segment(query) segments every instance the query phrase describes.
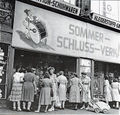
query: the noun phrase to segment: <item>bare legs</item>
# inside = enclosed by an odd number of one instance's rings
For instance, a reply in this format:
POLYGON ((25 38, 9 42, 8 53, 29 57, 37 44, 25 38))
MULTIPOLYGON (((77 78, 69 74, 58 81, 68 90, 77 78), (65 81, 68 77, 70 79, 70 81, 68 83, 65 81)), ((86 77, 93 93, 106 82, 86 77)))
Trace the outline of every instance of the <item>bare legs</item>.
MULTIPOLYGON (((31 102, 28 102, 27 110, 30 111, 31 106, 31 102)), ((23 109, 26 110, 26 102, 23 102, 23 109)))
POLYGON ((54 111, 55 101, 52 101, 52 105, 50 109, 47 111, 54 111))
POLYGON ((18 106, 17 110, 20 111, 21 111, 20 102, 20 101, 15 102, 14 100, 13 105, 13 110, 16 110, 16 102, 17 104, 17 108, 18 106))

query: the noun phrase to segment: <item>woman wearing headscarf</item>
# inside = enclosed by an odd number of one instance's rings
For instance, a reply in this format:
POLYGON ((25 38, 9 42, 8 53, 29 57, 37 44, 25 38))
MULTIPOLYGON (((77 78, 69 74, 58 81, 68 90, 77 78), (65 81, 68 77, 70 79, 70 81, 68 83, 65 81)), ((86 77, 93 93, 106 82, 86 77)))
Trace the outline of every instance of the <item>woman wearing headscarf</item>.
POLYGON ((73 109, 77 110, 78 106, 78 105, 80 102, 80 87, 82 87, 81 82, 77 75, 78 74, 72 73, 71 76, 72 78, 70 80, 70 91, 69 98, 69 102, 74 104, 75 106, 75 108, 73 109))

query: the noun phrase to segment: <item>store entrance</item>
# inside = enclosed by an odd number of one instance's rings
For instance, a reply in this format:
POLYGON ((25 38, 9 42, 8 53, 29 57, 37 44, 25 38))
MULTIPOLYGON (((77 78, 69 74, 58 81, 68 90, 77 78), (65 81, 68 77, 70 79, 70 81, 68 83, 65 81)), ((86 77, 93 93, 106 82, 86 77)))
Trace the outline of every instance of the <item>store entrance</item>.
POLYGON ((66 73, 71 72, 76 72, 76 58, 65 56, 55 55, 44 53, 35 52, 22 50, 16 49, 15 52, 14 64, 14 68, 19 67, 21 66, 25 68, 29 66, 33 68, 45 70, 47 68, 51 66, 55 68, 56 72, 55 70, 56 73, 62 70, 63 71, 66 73))

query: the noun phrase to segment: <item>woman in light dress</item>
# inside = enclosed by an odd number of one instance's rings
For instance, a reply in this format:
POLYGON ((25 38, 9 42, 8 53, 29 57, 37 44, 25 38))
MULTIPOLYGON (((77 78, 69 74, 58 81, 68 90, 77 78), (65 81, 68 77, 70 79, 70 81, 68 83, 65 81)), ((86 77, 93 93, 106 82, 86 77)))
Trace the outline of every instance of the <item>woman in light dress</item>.
POLYGON ((55 72, 55 68, 53 67, 49 67, 48 70, 49 76, 50 74, 50 79, 52 83, 53 97, 51 97, 52 99, 52 103, 51 108, 47 111, 54 111, 55 109, 55 105, 57 97, 57 78, 55 73, 53 72, 55 72))
POLYGON ((88 107, 91 97, 90 92, 90 83, 91 81, 90 76, 89 78, 85 72, 80 73, 82 74, 82 78, 81 78, 83 90, 82 91, 82 99, 83 105, 81 109, 85 109, 88 110, 89 108, 88 109, 89 105, 88 107))
POLYGON ((21 107, 20 102, 22 99, 22 90, 23 82, 22 84, 24 76, 24 75, 23 71, 24 72, 23 70, 19 68, 14 74, 13 77, 13 81, 11 93, 9 97, 10 101, 14 102, 13 103, 13 110, 16 110, 17 108, 17 111, 21 111, 21 107), (16 104, 17 102, 17 106, 16 104))
POLYGON ((71 73, 71 77, 72 77, 70 80, 70 91, 69 98, 69 102, 74 104, 75 106, 75 108, 73 109, 77 110, 77 107, 80 102, 80 88, 82 85, 80 80, 76 74, 71 73))
POLYGON ((58 81, 59 86, 58 89, 58 93, 59 99, 61 103, 61 109, 64 109, 65 105, 66 98, 67 84, 67 79, 64 75, 64 73, 65 72, 61 71, 58 73, 60 74, 57 79, 58 81))
POLYGON ((111 83, 112 93, 112 99, 115 103, 115 108, 117 108, 118 110, 119 106, 120 97, 119 88, 119 84, 117 79, 116 77, 113 81, 112 85, 111 83))
POLYGON ((38 107, 37 111, 34 112, 39 112, 41 107, 41 105, 45 105, 46 107, 44 112, 47 112, 48 108, 48 104, 49 106, 51 103, 51 98, 50 94, 52 86, 52 82, 51 81, 48 73, 46 72, 44 77, 45 78, 41 79, 41 82, 42 88, 41 88, 39 100, 38 107))
POLYGON ((111 88, 111 86, 109 82, 108 77, 106 75, 104 82, 104 90, 105 100, 108 105, 110 101, 111 103, 112 101, 111 88))

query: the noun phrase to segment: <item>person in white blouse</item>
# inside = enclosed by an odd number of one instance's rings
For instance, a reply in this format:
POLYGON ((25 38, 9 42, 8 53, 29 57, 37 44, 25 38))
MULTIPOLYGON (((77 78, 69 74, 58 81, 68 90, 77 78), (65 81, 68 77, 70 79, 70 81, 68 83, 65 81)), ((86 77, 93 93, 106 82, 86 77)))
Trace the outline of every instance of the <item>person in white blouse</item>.
POLYGON ((20 101, 22 100, 22 85, 24 84, 22 84, 24 76, 24 72, 23 74, 24 71, 23 70, 19 68, 20 69, 16 69, 18 70, 14 73, 13 77, 13 81, 11 93, 9 97, 10 101, 14 102, 13 103, 13 110, 21 111, 20 101), (16 104, 17 101, 17 106, 16 104))

